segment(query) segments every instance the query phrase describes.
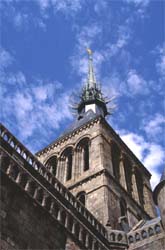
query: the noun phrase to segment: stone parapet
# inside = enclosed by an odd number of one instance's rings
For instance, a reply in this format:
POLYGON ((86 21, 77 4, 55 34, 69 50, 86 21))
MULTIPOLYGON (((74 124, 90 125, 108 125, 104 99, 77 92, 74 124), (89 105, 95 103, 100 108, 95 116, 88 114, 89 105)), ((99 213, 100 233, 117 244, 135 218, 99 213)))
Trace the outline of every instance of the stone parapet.
MULTIPOLYGON (((40 206, 44 209, 68 231, 79 243, 87 249, 109 249, 111 246, 106 229, 102 224, 98 222, 96 218, 69 192, 67 188, 60 183, 44 166, 39 162, 35 156, 31 153, 2 125, 0 129, 1 151, 1 170, 6 176, 23 190, 40 206)), ((118 249, 125 249, 127 243, 121 239, 120 246, 118 249)))

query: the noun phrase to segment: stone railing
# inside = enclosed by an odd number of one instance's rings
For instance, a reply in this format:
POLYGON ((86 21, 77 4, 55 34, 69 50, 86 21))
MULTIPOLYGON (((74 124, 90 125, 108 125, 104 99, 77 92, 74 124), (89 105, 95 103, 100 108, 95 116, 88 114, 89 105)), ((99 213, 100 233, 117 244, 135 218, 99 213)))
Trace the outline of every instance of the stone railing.
POLYGON ((97 219, 74 197, 71 192, 56 179, 37 159, 26 147, 22 144, 1 124, 0 129, 1 148, 2 146, 3 152, 1 158, 1 170, 13 181, 23 189, 41 206, 45 209, 57 220, 84 246, 88 249, 109 249, 112 241, 113 245, 116 242, 118 246, 119 240, 122 247, 118 249, 124 249, 127 244, 124 238, 117 236, 122 239, 119 239, 115 237, 110 240, 107 231, 103 225, 97 221, 97 219), (118 239, 118 242, 115 240, 118 239))
POLYGON ((159 234, 163 232, 163 231, 160 221, 159 222, 145 226, 135 231, 130 231, 132 232, 128 233, 127 237, 129 245, 131 244, 135 244, 140 242, 141 241, 151 237, 159 234))

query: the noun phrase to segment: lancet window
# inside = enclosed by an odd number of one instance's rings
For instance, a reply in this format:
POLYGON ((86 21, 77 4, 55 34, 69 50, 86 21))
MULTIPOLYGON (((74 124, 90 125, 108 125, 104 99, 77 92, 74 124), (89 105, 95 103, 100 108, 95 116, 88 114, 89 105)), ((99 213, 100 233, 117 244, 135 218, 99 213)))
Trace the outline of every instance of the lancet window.
POLYGON ((45 164, 46 168, 54 175, 56 176, 57 168, 57 157, 55 156, 53 156, 49 158, 45 164))
POLYGON ((131 177, 132 173, 132 166, 130 160, 127 158, 125 158, 124 161, 124 169, 126 182, 127 188, 128 193, 131 194, 132 192, 132 185, 131 183, 132 179, 132 175, 131 177))
POLYGON ((142 206, 144 205, 143 189, 143 179, 141 174, 139 170, 137 169, 136 168, 135 173, 136 183, 138 192, 139 200, 142 206))
POLYGON ((89 169, 89 141, 86 141, 84 145, 83 160, 83 170, 85 171, 89 169))
POLYGON ((113 142, 111 148, 112 161, 113 169, 114 176, 119 180, 119 169, 120 155, 120 151, 117 145, 115 145, 117 144, 113 142))
POLYGON ((73 151, 72 147, 68 147, 63 153, 62 156, 64 163, 65 167, 64 165, 66 176, 66 181, 70 180, 72 177, 73 161, 73 151))
POLYGON ((78 154, 77 161, 78 161, 77 166, 78 164, 80 168, 81 165, 81 169, 80 172, 85 171, 87 171, 88 170, 90 166, 89 165, 89 157, 90 159, 89 150, 89 142, 90 144, 89 138, 85 138, 81 140, 77 146, 77 150, 78 154))

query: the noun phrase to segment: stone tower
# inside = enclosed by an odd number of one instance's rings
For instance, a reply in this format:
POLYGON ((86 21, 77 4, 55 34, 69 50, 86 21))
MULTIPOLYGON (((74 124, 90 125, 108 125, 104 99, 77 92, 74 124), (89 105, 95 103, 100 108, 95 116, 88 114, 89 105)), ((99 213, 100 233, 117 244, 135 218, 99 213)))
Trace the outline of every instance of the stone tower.
POLYGON ((77 112, 77 116, 73 124, 64 132, 62 136, 36 154, 38 158, 50 172, 54 174, 81 202, 102 224, 112 227, 112 229, 121 229, 127 231, 142 219, 146 220, 155 217, 155 208, 153 202, 150 184, 150 173, 136 157, 116 133, 106 120, 108 114, 107 103, 100 88, 97 83, 93 67, 93 59, 91 50, 88 50, 88 75, 86 84, 82 90, 81 99, 76 108, 77 112))
POLYGON ((160 181, 157 186, 156 186, 154 191, 153 194, 155 204, 158 205, 158 206, 160 210, 161 218, 164 229, 165 229, 165 168, 164 168, 160 181))

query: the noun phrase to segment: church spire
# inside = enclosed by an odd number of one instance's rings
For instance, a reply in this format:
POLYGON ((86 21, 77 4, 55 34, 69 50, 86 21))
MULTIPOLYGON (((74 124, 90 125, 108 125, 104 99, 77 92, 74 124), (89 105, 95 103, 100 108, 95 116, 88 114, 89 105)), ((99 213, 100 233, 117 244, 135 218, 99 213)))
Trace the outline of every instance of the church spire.
POLYGON ((96 114, 98 115, 102 115, 104 117, 108 114, 107 105, 107 103, 104 97, 103 96, 101 89, 98 86, 94 72, 93 61, 93 52, 89 48, 87 49, 88 55, 88 72, 87 81, 82 91, 81 96, 81 100, 77 107, 78 113, 81 116, 90 110, 96 114))

